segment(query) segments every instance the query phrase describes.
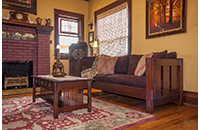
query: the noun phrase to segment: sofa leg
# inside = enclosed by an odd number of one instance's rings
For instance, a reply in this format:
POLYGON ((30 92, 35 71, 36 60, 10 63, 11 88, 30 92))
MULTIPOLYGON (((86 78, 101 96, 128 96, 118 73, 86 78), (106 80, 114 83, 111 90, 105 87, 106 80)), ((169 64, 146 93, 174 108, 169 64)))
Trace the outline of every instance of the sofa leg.
POLYGON ((146 112, 151 113, 153 113, 154 109, 154 105, 152 101, 150 101, 146 100, 146 112))
POLYGON ((146 111, 149 113, 153 113, 154 109, 154 101, 153 94, 153 90, 149 91, 146 91, 146 111))

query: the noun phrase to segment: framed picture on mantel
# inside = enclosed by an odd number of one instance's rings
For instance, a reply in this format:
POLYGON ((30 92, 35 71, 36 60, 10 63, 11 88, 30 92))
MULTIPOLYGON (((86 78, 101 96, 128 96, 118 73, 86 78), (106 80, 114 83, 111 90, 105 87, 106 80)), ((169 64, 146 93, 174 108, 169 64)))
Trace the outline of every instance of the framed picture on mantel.
POLYGON ((6 9, 17 10, 19 11, 31 13, 36 15, 37 13, 37 0, 2 0, 2 8, 6 9))
POLYGON ((184 32, 186 32, 186 3, 185 1, 187 0, 146 0, 146 38, 150 38, 155 37, 162 36, 179 33, 184 32))

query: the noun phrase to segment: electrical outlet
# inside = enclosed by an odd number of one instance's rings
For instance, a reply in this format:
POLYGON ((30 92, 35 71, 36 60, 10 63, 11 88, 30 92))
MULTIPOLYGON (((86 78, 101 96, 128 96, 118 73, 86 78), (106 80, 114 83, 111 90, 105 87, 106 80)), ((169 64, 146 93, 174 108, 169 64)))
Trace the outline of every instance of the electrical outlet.
POLYGON ((192 26, 194 26, 198 25, 198 18, 193 18, 192 21, 192 26))

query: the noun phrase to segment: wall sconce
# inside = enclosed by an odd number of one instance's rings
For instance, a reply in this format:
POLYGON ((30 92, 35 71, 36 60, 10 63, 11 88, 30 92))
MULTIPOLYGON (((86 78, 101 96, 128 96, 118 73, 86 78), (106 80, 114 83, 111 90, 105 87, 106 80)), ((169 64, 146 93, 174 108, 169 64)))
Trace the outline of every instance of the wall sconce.
POLYGON ((95 39, 93 47, 94 48, 93 51, 95 52, 93 52, 95 56, 99 54, 98 50, 99 52, 98 47, 98 39, 95 39))
POLYGON ((91 30, 92 30, 93 24, 90 20, 89 18, 89 20, 88 27, 89 25, 91 30))

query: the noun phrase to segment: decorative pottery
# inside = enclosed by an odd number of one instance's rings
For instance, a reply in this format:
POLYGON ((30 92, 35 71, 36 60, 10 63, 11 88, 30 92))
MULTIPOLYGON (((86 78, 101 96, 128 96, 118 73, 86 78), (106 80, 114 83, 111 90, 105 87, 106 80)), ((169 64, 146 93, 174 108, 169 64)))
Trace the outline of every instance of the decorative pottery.
POLYGON ((49 17, 48 19, 44 19, 46 20, 46 24, 45 25, 51 26, 51 21, 52 21, 49 17))
POLYGON ((39 25, 41 25, 42 21, 42 18, 38 17, 36 19, 36 23, 39 25))

